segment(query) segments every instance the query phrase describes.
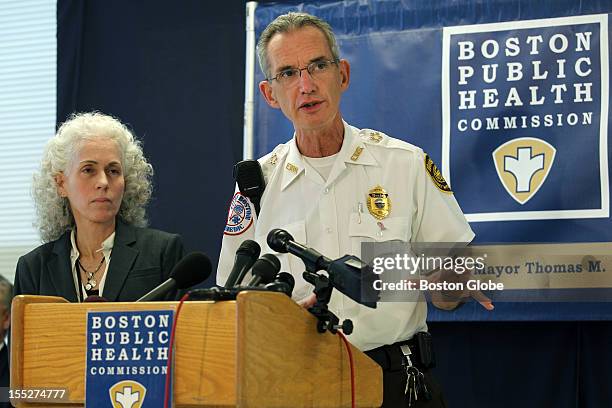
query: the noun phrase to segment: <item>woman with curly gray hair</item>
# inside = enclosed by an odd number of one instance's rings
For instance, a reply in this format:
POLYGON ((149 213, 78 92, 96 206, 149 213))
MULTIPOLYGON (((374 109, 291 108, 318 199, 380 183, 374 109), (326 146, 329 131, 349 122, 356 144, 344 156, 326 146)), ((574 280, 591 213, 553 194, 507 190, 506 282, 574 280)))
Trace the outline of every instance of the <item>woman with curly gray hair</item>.
POLYGON ((153 169, 144 156, 140 145, 128 128, 115 118, 98 112, 73 114, 59 129, 56 135, 47 143, 39 171, 34 176, 33 194, 37 213, 37 226, 44 244, 19 259, 15 279, 15 294, 28 294, 60 296, 77 303, 92 295, 102 296, 109 301, 134 301, 166 280, 173 267, 185 254, 180 236, 146 228, 145 208, 151 196, 151 181, 153 169))

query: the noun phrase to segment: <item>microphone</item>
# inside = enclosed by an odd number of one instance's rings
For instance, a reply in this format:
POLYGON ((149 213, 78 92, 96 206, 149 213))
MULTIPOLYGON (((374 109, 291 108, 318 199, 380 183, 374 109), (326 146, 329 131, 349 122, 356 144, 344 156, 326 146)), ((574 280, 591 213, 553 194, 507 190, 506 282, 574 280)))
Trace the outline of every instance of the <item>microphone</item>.
POLYGON ((164 282, 137 300, 137 302, 157 300, 174 289, 186 289, 203 281, 209 277, 211 273, 212 267, 210 260, 206 255, 200 252, 194 252, 187 255, 178 262, 171 271, 169 279, 164 282))
POLYGON ((189 293, 191 300, 210 300, 214 301, 235 300, 238 294, 243 291, 272 291, 285 293, 290 297, 295 283, 294 278, 289 273, 283 272, 276 274, 280 268, 280 262, 277 257, 272 254, 265 254, 257 260, 253 266, 252 271, 253 277, 247 286, 235 286, 230 288, 218 287, 191 290, 189 293), (266 287, 257 286, 259 283, 266 284, 266 287))
POLYGON ((278 292, 288 294, 284 291, 288 288, 282 285, 271 286, 276 283, 273 282, 265 287, 259 286, 254 287, 244 286, 229 288, 216 287, 201 289, 203 288, 195 289, 189 291, 189 300, 212 301, 216 301, 235 300, 240 292, 247 291, 270 292, 278 292))
POLYGON ((373 283, 377 278, 369 266, 353 255, 346 255, 336 260, 331 260, 315 250, 294 241, 292 236, 286 231, 281 229, 272 229, 267 237, 267 242, 271 249, 281 253, 290 253, 302 259, 308 272, 315 273, 321 270, 327 271, 332 286, 355 301, 368 307, 375 308, 379 297, 379 291, 375 289, 373 283))
POLYGON ((287 231, 280 229, 272 229, 267 236, 267 242, 270 248, 279 253, 290 253, 297 256, 302 259, 308 271, 313 272, 321 270, 326 270, 332 261, 317 251, 294 241, 292 236, 287 231))
POLYGON ((273 281, 280 269, 280 261, 275 255, 271 254, 265 254, 255 262, 252 269, 253 278, 249 282, 247 286, 257 286, 260 284, 264 285, 269 283, 273 281))
MULTIPOLYGON (((276 256, 272 254, 264 254, 261 258, 257 259, 253 265, 252 270, 253 277, 249 282, 247 286, 221 287, 215 287, 203 289, 196 289, 189 292, 191 300, 211 300, 215 301, 234 300, 241 291, 253 290, 258 291, 265 291, 269 289, 256 285, 263 284, 267 284, 272 282, 280 269, 280 262, 276 256)), ((281 291, 287 293, 279 288, 272 288, 269 290, 281 291)), ((288 284, 283 282, 283 289, 287 290, 288 284)), ((286 277, 279 278, 288 281, 286 277)))
POLYGON ((261 166, 257 160, 244 160, 235 164, 233 171, 234 178, 242 195, 250 199, 254 206, 256 214, 258 215, 260 210, 260 200, 265 188, 265 181, 261 167, 261 166))
POLYGON ((292 296, 292 292, 295 286, 295 279, 290 273, 286 272, 279 272, 276 276, 273 282, 272 282, 264 286, 266 289, 272 291, 282 292, 286 294, 290 297, 292 296))
POLYGON ((261 249, 258 243, 252 240, 244 240, 236 252, 234 265, 223 287, 229 288, 234 286, 238 283, 241 282, 248 271, 253 265, 259 256, 261 249))
POLYGON ((229 288, 215 286, 210 288, 204 288, 194 289, 188 292, 189 294, 189 300, 197 300, 216 301, 231 300, 235 300, 240 288, 239 287, 229 288))

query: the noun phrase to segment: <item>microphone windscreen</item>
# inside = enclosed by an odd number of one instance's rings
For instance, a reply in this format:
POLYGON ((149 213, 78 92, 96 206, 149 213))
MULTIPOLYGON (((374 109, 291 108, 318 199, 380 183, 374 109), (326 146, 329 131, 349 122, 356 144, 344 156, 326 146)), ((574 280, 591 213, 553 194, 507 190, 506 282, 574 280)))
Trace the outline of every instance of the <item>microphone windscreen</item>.
POLYGON ((249 199, 258 199, 262 196, 265 189, 265 181, 261 167, 261 166, 257 160, 246 160, 237 163, 234 167, 233 175, 238 185, 240 192, 249 199))
POLYGON ((212 269, 212 265, 208 257, 204 254, 200 252, 192 252, 187 255, 176 264, 172 270, 170 277, 176 281, 178 289, 186 289, 202 282, 210 276, 212 269))
POLYGON ((293 241, 293 238, 290 233, 282 229, 272 229, 268 234, 267 238, 267 242, 270 248, 277 252, 282 253, 288 253, 287 246, 287 241, 293 241))
POLYGON ((279 271, 281 266, 279 259, 275 255, 271 254, 265 254, 255 262, 253 266, 251 271, 254 276, 258 276, 260 279, 259 284, 266 284, 272 282, 279 271))
POLYGON ((284 283, 288 285, 289 291, 290 292, 292 292, 295 286, 295 281, 294 276, 287 272, 279 272, 276 276, 274 280, 278 282, 284 283))
POLYGON ((243 241, 235 253, 239 254, 243 254, 247 255, 253 259, 257 259, 259 257, 261 250, 260 245, 255 241, 248 239, 243 241))

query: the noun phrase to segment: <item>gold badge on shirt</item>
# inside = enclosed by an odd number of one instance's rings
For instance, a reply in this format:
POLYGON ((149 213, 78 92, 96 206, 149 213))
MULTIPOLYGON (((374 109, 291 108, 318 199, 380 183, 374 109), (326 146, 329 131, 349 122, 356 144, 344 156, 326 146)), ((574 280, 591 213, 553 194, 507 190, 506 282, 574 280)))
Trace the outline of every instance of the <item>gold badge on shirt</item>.
POLYGON ((278 158, 276 153, 274 153, 270 158, 268 162, 272 165, 276 165, 278 158))
POLYGON ((357 161, 362 152, 363 152, 364 148, 360 146, 358 146, 355 150, 350 159, 353 161, 357 161))
POLYGON ((287 163, 286 168, 289 171, 294 174, 297 174, 298 172, 298 167, 291 163, 287 163))
POLYGON ((433 161, 427 154, 425 154, 424 161, 425 168, 427 172, 438 189, 446 193, 453 193, 450 187, 445 180, 442 174, 433 161))
POLYGON ((369 138, 370 140, 376 143, 379 143, 382 139, 383 137, 381 136, 379 132, 373 131, 375 132, 371 132, 369 138))
POLYGON ((375 217, 376 219, 381 220, 385 218, 389 215, 391 208, 391 203, 388 194, 384 188, 380 186, 376 186, 369 191, 367 195, 367 207, 371 215, 375 217))

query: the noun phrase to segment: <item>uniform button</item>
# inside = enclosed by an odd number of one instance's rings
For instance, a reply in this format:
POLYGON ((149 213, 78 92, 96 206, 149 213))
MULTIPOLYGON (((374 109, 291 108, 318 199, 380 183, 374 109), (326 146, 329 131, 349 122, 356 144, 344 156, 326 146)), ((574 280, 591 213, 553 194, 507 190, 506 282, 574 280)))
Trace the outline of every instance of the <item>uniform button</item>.
POLYGON ((327 234, 328 233, 332 233, 332 228, 328 227, 326 229, 327 234))
POLYGON ((324 190, 324 194, 328 194, 329 192, 329 188, 325 188, 324 190))

